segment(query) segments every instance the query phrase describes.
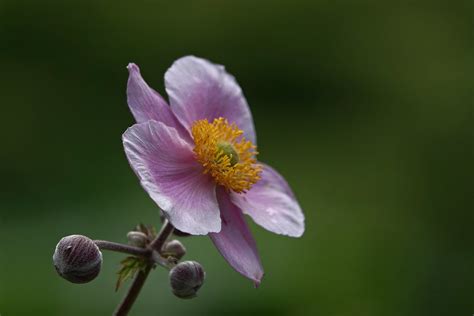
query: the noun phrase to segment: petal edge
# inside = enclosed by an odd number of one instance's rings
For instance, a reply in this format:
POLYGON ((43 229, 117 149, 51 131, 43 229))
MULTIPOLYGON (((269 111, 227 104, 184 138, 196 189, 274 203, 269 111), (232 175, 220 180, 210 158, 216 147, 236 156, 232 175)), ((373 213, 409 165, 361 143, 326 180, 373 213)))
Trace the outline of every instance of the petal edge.
POLYGON ((165 86, 169 97, 171 109, 176 117, 185 128, 189 130, 194 122, 201 119, 207 119, 211 121, 216 118, 222 117, 227 119, 231 123, 235 123, 238 127, 244 131, 244 136, 256 145, 256 139, 255 130, 251 113, 246 100, 240 87, 233 76, 226 72, 224 66, 220 65, 214 64, 207 60, 193 56, 185 56, 175 61, 165 74, 165 86))
POLYGON ((142 123, 151 120, 164 123, 167 126, 175 128, 180 134, 184 138, 189 141, 190 137, 188 132, 184 130, 183 126, 179 122, 172 112, 170 107, 161 95, 148 85, 141 75, 140 68, 135 63, 129 63, 127 67, 129 73, 129 77, 127 83, 127 101, 129 108, 137 123, 142 123))
POLYGON ((176 130, 160 122, 152 121, 133 125, 123 135, 124 148, 131 167, 138 177, 143 188, 164 212, 174 226, 180 230, 195 235, 204 235, 210 232, 219 232, 221 228, 221 222, 215 190, 215 185, 210 177, 202 173, 202 167, 194 158, 191 145, 181 138, 176 130))
POLYGON ((243 212, 251 217, 257 224, 270 231, 275 233, 292 237, 301 237, 305 229, 305 218, 300 206, 289 186, 282 176, 274 169, 267 165, 261 164, 264 166, 262 174, 262 179, 256 184, 245 194, 232 193, 231 198, 232 202, 240 208, 243 212))
POLYGON ((217 191, 217 196, 221 210, 222 228, 219 233, 214 233, 208 234, 218 250, 227 262, 239 273, 253 281, 257 288, 262 280, 264 274, 259 255, 257 250, 255 241, 247 225, 240 209, 232 203, 228 194, 225 190, 219 187, 217 191))

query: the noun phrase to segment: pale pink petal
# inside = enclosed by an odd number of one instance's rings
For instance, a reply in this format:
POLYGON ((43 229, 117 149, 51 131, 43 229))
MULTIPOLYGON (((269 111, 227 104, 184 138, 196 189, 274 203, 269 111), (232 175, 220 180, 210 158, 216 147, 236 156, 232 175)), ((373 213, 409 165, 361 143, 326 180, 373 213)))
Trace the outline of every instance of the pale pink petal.
POLYGON ((192 56, 187 56, 177 60, 165 74, 165 82, 166 90, 168 94, 172 111, 185 128, 190 129, 196 120, 205 119, 211 121, 215 118, 224 117, 231 123, 236 123, 239 128, 244 131, 244 136, 255 144, 256 140, 255 132, 251 113, 245 98, 240 87, 233 76, 227 73, 223 66, 214 64, 206 60, 192 56))
POLYGON ((300 237, 304 232, 305 227, 304 222, 304 215, 297 200, 284 178, 275 170, 268 165, 264 165, 262 175, 262 179, 250 189, 247 193, 243 194, 232 193, 231 198, 232 202, 242 209, 244 213, 249 215, 259 225, 272 232, 293 237, 300 237))
POLYGON ((127 85, 127 101, 130 109, 137 123, 141 123, 150 120, 154 120, 159 122, 163 122, 167 126, 176 128, 182 137, 189 138, 189 133, 185 131, 182 125, 178 121, 172 112, 170 107, 162 97, 160 94, 150 87, 148 85, 142 77, 139 68, 136 64, 130 63, 127 67, 129 73, 129 77, 127 85))
POLYGON ((259 285, 263 276, 263 270, 258 253, 255 242, 245 221, 241 210, 232 203, 228 194, 222 187, 217 187, 217 197, 221 211, 222 227, 220 233, 213 233, 209 234, 216 247, 229 264, 238 272, 250 279, 254 281, 255 285, 259 285))
POLYGON ((167 126, 161 122, 149 121, 144 123, 132 125, 123 135, 123 141, 126 154, 132 168, 138 176, 143 187, 164 212, 174 226, 184 232, 196 235, 202 235, 211 232, 219 232, 221 225, 218 205, 215 192, 215 185, 211 177, 203 174, 202 166, 195 160, 191 145, 180 137, 176 129, 167 126))

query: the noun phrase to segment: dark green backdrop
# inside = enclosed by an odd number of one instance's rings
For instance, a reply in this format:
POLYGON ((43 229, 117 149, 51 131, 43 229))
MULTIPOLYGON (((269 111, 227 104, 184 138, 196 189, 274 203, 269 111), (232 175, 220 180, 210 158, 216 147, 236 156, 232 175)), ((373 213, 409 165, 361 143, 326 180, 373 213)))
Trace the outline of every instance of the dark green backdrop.
POLYGON ((329 1, 95 1, 0 0, 0 149, 0 315, 109 315, 124 292, 114 293, 115 274, 121 256, 105 252, 103 272, 95 282, 78 287, 57 277, 50 260, 56 243, 64 235, 79 233, 96 238, 124 241, 126 232, 139 221, 158 224, 157 208, 142 189, 124 157, 120 135, 134 122, 126 104, 127 62, 139 63, 148 82, 163 94, 163 74, 175 59, 191 53, 225 65, 241 84, 253 112, 258 133, 260 158, 280 169, 292 186, 306 214, 306 234, 299 240, 274 235, 251 223, 267 274, 259 290, 231 269, 205 236, 185 240, 189 258, 200 261, 207 270, 207 281, 196 300, 182 301, 170 295, 165 271, 157 270, 148 281, 132 315, 317 315, 329 316, 468 315, 474 314, 473 116, 473 2, 445 1, 329 1))

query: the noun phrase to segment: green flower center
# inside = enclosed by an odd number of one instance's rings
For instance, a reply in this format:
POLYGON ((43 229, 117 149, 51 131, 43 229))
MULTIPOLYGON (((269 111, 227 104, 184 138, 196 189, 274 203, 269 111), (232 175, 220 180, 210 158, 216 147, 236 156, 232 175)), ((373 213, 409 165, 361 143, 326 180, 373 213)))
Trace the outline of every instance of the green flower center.
POLYGON ((230 162, 230 166, 234 166, 235 165, 239 162, 239 157, 234 147, 230 143, 226 142, 218 142, 216 146, 217 146, 217 149, 218 153, 216 159, 216 160, 220 160, 223 156, 229 157, 228 158, 230 162))

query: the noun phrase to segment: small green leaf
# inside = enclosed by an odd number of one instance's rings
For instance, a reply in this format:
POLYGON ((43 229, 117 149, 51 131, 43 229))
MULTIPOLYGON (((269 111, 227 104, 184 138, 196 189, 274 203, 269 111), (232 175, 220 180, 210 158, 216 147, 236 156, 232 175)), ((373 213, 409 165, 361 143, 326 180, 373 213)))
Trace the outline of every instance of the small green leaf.
POLYGON ((140 270, 144 271, 143 270, 147 267, 147 262, 142 258, 135 257, 131 256, 130 256, 125 258, 125 259, 121 261, 121 267, 117 274, 118 274, 118 279, 117 281, 115 290, 117 291, 126 280, 135 276, 135 274, 140 270))

